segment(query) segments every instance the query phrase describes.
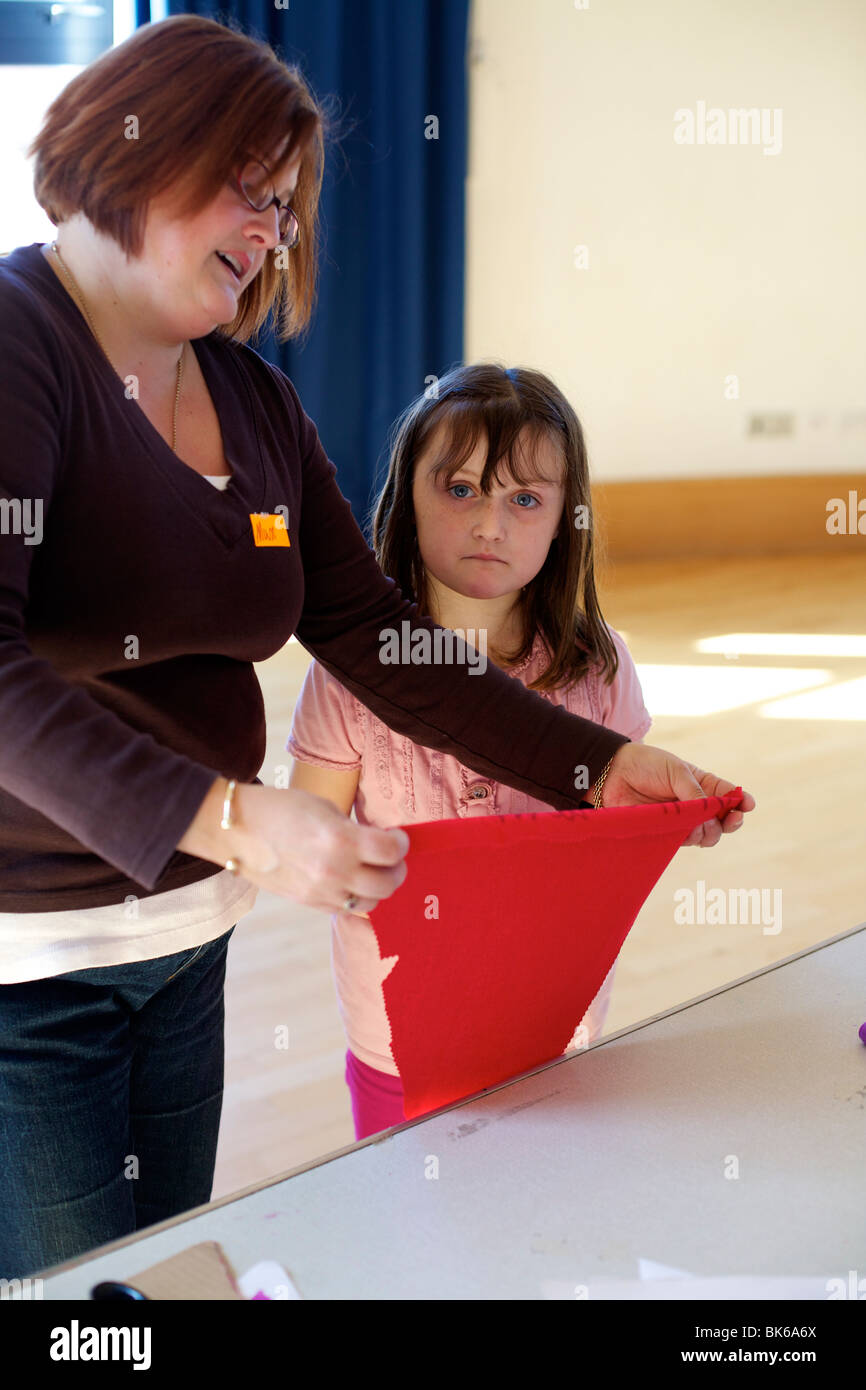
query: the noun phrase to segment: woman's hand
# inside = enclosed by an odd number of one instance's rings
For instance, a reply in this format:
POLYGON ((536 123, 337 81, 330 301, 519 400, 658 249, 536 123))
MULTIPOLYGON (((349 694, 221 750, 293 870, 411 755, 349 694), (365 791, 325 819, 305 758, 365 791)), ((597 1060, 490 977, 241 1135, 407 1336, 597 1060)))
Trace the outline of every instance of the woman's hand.
MULTIPOLYGON (((615 755, 602 787, 602 807, 613 807, 664 801, 697 799, 712 796, 721 796, 734 789, 734 784, 705 771, 660 748, 633 742, 622 746, 615 755)), ((756 804, 754 798, 744 791, 740 806, 724 815, 721 819, 712 819, 695 828, 683 844, 711 847, 717 844, 723 833, 730 833, 740 828, 743 822, 743 813, 753 810, 756 804)), ((593 800, 594 787, 585 794, 588 800, 593 800)))
POLYGON ((407 877, 405 858, 410 839, 404 830, 359 826, 323 798, 298 789, 278 790, 257 785, 237 784, 233 802, 233 825, 228 831, 219 827, 226 784, 223 778, 216 780, 177 849, 224 865, 229 858, 240 860, 240 873, 250 881, 278 895, 290 897, 309 906, 328 911, 342 910, 348 893, 356 896, 355 914, 367 914, 383 899, 391 895, 407 877))

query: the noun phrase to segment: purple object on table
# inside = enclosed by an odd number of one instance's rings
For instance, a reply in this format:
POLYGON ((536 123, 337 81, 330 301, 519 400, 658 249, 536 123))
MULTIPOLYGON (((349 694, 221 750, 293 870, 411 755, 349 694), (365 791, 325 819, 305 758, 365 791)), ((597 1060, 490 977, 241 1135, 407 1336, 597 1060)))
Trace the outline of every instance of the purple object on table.
POLYGON ((862 1042, 866 1045, 866 1021, 859 1027, 859 1036, 862 1042))

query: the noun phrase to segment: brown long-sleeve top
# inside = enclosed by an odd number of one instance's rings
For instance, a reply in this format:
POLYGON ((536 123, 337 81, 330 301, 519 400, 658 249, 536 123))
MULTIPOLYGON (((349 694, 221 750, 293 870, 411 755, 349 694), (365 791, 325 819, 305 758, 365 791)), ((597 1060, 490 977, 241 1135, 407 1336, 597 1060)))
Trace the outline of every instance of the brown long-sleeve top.
POLYGON ((294 633, 308 651, 390 728, 561 810, 581 804, 574 768, 587 765, 590 784, 626 738, 546 701, 489 663, 483 675, 464 664, 393 665, 380 662, 380 631, 403 623, 436 630, 381 572, 337 484, 335 471, 289 379, 249 347, 208 335, 193 342, 235 472, 226 490, 220 492, 172 453, 109 364, 75 305, 34 243, 0 261, 0 912, 35 912, 102 906, 177 888, 215 874, 220 866, 175 850, 217 775, 255 781, 265 754, 265 710, 253 664, 274 655, 294 633), (289 546, 255 545, 251 513, 281 514, 287 509, 289 546))

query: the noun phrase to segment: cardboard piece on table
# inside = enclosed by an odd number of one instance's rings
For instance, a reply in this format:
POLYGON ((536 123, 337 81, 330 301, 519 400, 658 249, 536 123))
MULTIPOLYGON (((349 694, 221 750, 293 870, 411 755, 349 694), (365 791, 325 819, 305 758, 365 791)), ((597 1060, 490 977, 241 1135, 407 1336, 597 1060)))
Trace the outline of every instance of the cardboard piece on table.
POLYGON ((233 1300, 246 1301, 238 1286, 235 1272, 218 1242, 210 1241, 197 1244, 125 1280, 152 1300, 192 1301, 233 1300))
POLYGON ((403 826, 410 838, 406 880, 369 914, 382 958, 399 957, 383 984, 394 1058, 403 1083, 405 1116, 410 1119, 490 1087, 562 1055, 616 957, 643 904, 662 872, 694 827, 741 804, 744 792, 738 788, 724 796, 617 808, 454 819, 403 826))

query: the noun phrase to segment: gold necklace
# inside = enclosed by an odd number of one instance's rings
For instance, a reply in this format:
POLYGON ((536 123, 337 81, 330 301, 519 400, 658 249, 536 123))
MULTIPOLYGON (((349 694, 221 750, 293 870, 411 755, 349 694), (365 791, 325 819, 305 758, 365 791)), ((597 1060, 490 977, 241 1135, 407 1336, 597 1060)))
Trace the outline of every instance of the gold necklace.
MULTIPOLYGON (((79 300, 85 317, 92 332, 98 344, 109 362, 108 355, 96 330, 90 315, 83 295, 71 272, 64 262, 55 239, 51 247, 61 268, 65 280, 71 283, 79 300)), ((183 363, 186 344, 184 342, 177 366, 177 381, 173 415, 171 449, 175 451, 176 441, 178 408, 181 385, 183 363)))

